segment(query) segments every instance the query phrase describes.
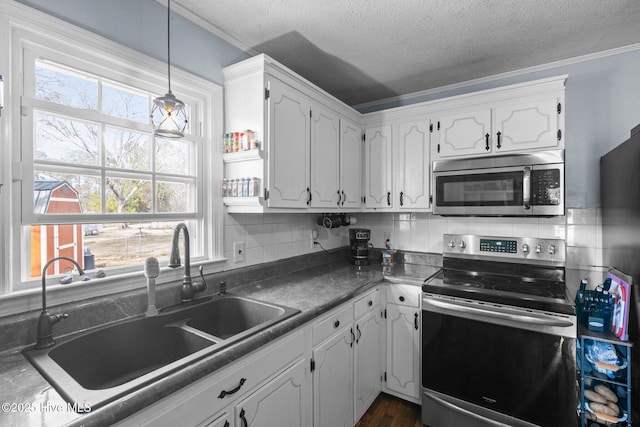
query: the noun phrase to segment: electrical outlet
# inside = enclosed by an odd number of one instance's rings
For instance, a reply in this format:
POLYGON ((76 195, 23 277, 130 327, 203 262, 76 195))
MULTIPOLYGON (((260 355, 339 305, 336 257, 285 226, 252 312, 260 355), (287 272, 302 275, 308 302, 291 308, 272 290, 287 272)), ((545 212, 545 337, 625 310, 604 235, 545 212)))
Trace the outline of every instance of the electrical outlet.
POLYGON ((391 233, 389 232, 384 232, 384 241, 383 243, 385 247, 390 247, 391 241, 391 233), (387 246, 388 245, 390 246, 387 246))
POLYGON ((317 230, 315 229, 314 228, 311 232, 310 247, 312 249, 314 249, 316 245, 316 240, 318 239, 319 235, 317 230))
POLYGON ((245 243, 241 241, 239 242, 234 242, 233 244, 233 248, 234 252, 233 257, 234 263, 239 263, 244 261, 245 259, 245 243))

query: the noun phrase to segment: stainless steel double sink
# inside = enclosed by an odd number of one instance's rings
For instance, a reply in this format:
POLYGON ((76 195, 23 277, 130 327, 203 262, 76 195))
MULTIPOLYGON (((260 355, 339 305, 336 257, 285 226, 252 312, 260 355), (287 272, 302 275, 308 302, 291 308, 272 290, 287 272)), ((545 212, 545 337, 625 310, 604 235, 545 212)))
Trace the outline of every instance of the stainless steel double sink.
POLYGON ((41 350, 30 347, 23 350, 23 354, 68 402, 89 406, 94 409, 164 377, 177 370, 225 348, 296 314, 300 310, 236 295, 221 295, 194 304, 165 311, 154 317, 141 317, 94 329, 74 336, 58 339, 55 346, 41 350))

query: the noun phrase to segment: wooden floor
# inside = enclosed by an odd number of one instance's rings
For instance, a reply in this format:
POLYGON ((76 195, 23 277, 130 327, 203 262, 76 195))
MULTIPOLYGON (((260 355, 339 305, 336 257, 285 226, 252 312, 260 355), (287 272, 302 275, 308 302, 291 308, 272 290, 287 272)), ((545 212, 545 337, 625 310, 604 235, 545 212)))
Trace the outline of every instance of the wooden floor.
POLYGON ((420 406, 400 399, 382 392, 356 425, 356 427, 422 427, 420 410, 420 406))

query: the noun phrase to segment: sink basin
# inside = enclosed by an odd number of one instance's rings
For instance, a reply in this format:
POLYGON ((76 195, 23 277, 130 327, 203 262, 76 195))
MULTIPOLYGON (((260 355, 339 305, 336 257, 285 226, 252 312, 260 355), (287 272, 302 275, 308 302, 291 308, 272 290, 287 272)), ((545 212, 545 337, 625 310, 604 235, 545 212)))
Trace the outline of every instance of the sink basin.
POLYGON ((190 311, 190 319, 186 321, 187 325, 223 340, 256 327, 284 315, 287 309, 283 307, 241 297, 234 297, 230 298, 215 299, 190 311))
POLYGON ((31 346, 22 351, 25 356, 68 402, 84 405, 89 404, 94 409, 159 379, 185 366, 242 340, 299 312, 298 310, 249 298, 232 295, 224 295, 191 305, 170 310, 153 317, 142 317, 99 328, 70 337, 56 339, 58 344, 47 349, 37 350, 31 346))

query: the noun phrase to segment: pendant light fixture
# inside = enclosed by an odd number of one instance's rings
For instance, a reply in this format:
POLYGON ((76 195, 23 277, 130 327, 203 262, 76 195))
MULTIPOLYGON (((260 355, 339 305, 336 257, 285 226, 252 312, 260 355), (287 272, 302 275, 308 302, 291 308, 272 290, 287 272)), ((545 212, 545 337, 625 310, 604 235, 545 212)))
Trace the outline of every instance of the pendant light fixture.
POLYGON ((184 131, 188 122, 185 105, 182 101, 178 99, 172 94, 171 87, 170 33, 170 6, 171 0, 168 0, 167 9, 167 49, 168 91, 164 96, 158 97, 153 100, 151 115, 151 119, 154 130, 154 135, 159 137, 176 139, 184 137, 184 131))

